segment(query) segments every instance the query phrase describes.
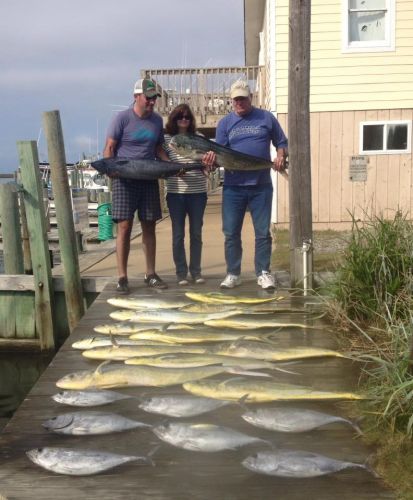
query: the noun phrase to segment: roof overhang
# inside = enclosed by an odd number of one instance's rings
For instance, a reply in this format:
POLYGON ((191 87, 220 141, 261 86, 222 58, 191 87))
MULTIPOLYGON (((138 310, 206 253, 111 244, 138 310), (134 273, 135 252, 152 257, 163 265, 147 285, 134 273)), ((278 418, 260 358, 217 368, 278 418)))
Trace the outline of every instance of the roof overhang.
POLYGON ((245 66, 258 65, 260 44, 259 33, 262 31, 266 0, 244 0, 244 34, 245 56, 245 66))

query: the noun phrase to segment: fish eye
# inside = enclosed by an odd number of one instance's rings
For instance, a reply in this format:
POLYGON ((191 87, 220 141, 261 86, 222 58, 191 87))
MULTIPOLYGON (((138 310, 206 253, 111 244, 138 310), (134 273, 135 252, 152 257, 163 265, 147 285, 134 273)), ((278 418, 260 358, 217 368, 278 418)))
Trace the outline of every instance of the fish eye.
POLYGON ((37 448, 36 451, 40 453, 41 452, 43 451, 43 448, 37 448))

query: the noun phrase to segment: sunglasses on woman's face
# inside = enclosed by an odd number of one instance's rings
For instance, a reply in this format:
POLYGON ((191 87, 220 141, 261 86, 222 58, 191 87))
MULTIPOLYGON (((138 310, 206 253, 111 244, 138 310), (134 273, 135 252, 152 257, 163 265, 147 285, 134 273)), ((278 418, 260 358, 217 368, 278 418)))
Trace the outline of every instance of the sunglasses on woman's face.
POLYGON ((185 115, 181 113, 182 114, 178 114, 176 118, 178 120, 186 120, 190 121, 191 119, 192 118, 188 115, 185 115))

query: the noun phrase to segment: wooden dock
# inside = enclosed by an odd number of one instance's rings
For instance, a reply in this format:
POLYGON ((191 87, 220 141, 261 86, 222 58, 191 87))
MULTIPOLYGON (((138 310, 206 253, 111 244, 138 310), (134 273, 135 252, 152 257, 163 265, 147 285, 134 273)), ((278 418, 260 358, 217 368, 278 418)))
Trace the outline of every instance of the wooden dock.
MULTIPOLYGON (((93 326, 109 320, 109 313, 113 309, 106 300, 115 294, 113 282, 106 287, 86 313, 4 430, 0 437, 0 498, 20 500, 37 498, 42 499, 158 499, 195 500, 223 499, 228 500, 305 499, 330 500, 334 498, 354 500, 394 498, 380 481, 364 470, 348 470, 325 477, 310 479, 283 479, 255 474, 242 467, 241 461, 263 447, 251 446, 235 451, 208 453, 185 451, 160 442, 150 430, 139 429, 117 434, 97 436, 62 436, 50 433, 40 425, 45 419, 77 409, 55 403, 50 396, 59 391, 54 384, 61 376, 74 371, 94 368, 99 364, 84 358, 70 346, 73 341, 93 335, 93 326), (95 476, 81 477, 62 476, 45 470, 32 463, 24 454, 27 450, 49 446, 92 449, 132 455, 145 455, 161 443, 161 448, 154 454, 154 467, 129 464, 95 476)), ((308 450, 321 453, 337 459, 363 463, 373 450, 368 449, 349 427, 336 424, 316 431, 295 435, 272 433, 251 426, 240 417, 244 409, 235 404, 189 420, 193 422, 215 423, 270 440, 278 447, 308 450)), ((274 372, 275 380, 312 386, 324 390, 354 390, 357 378, 357 370, 350 360, 320 358, 294 364, 291 368, 301 375, 293 375, 274 372)), ((307 319, 310 325, 317 328, 303 330, 287 329, 279 333, 279 346, 317 346, 336 348, 334 334, 321 319, 307 319)), ((139 409, 137 400, 130 399, 99 408, 151 424, 165 423, 165 418, 147 413, 139 409)), ((148 290, 140 280, 132 283, 133 292, 141 296, 183 297, 184 290, 175 286, 163 291, 148 290)), ((351 409, 351 403, 309 403, 301 406, 347 416, 351 409)), ((119 390, 132 395, 173 394, 184 392, 180 386, 165 388, 134 388, 119 390)), ((256 296, 258 292, 254 280, 248 279, 236 292, 241 295, 256 296)), ((216 291, 222 274, 210 276, 202 291, 216 291)), ((281 290, 277 293, 286 298, 279 304, 303 306, 302 299, 292 299, 281 290)), ((297 313, 287 316, 290 321, 304 321, 304 315, 297 313)), ((168 276, 167 281, 174 282, 174 276, 168 276)))

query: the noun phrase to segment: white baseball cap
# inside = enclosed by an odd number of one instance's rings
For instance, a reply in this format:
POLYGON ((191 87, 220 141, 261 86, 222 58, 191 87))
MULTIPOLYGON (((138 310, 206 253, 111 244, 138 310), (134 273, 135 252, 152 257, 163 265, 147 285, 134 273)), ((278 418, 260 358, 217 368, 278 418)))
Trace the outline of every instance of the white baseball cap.
POLYGON ((237 97, 246 97, 250 96, 251 93, 250 88, 248 84, 245 80, 240 79, 236 81, 231 85, 230 94, 231 99, 233 99, 237 97))

